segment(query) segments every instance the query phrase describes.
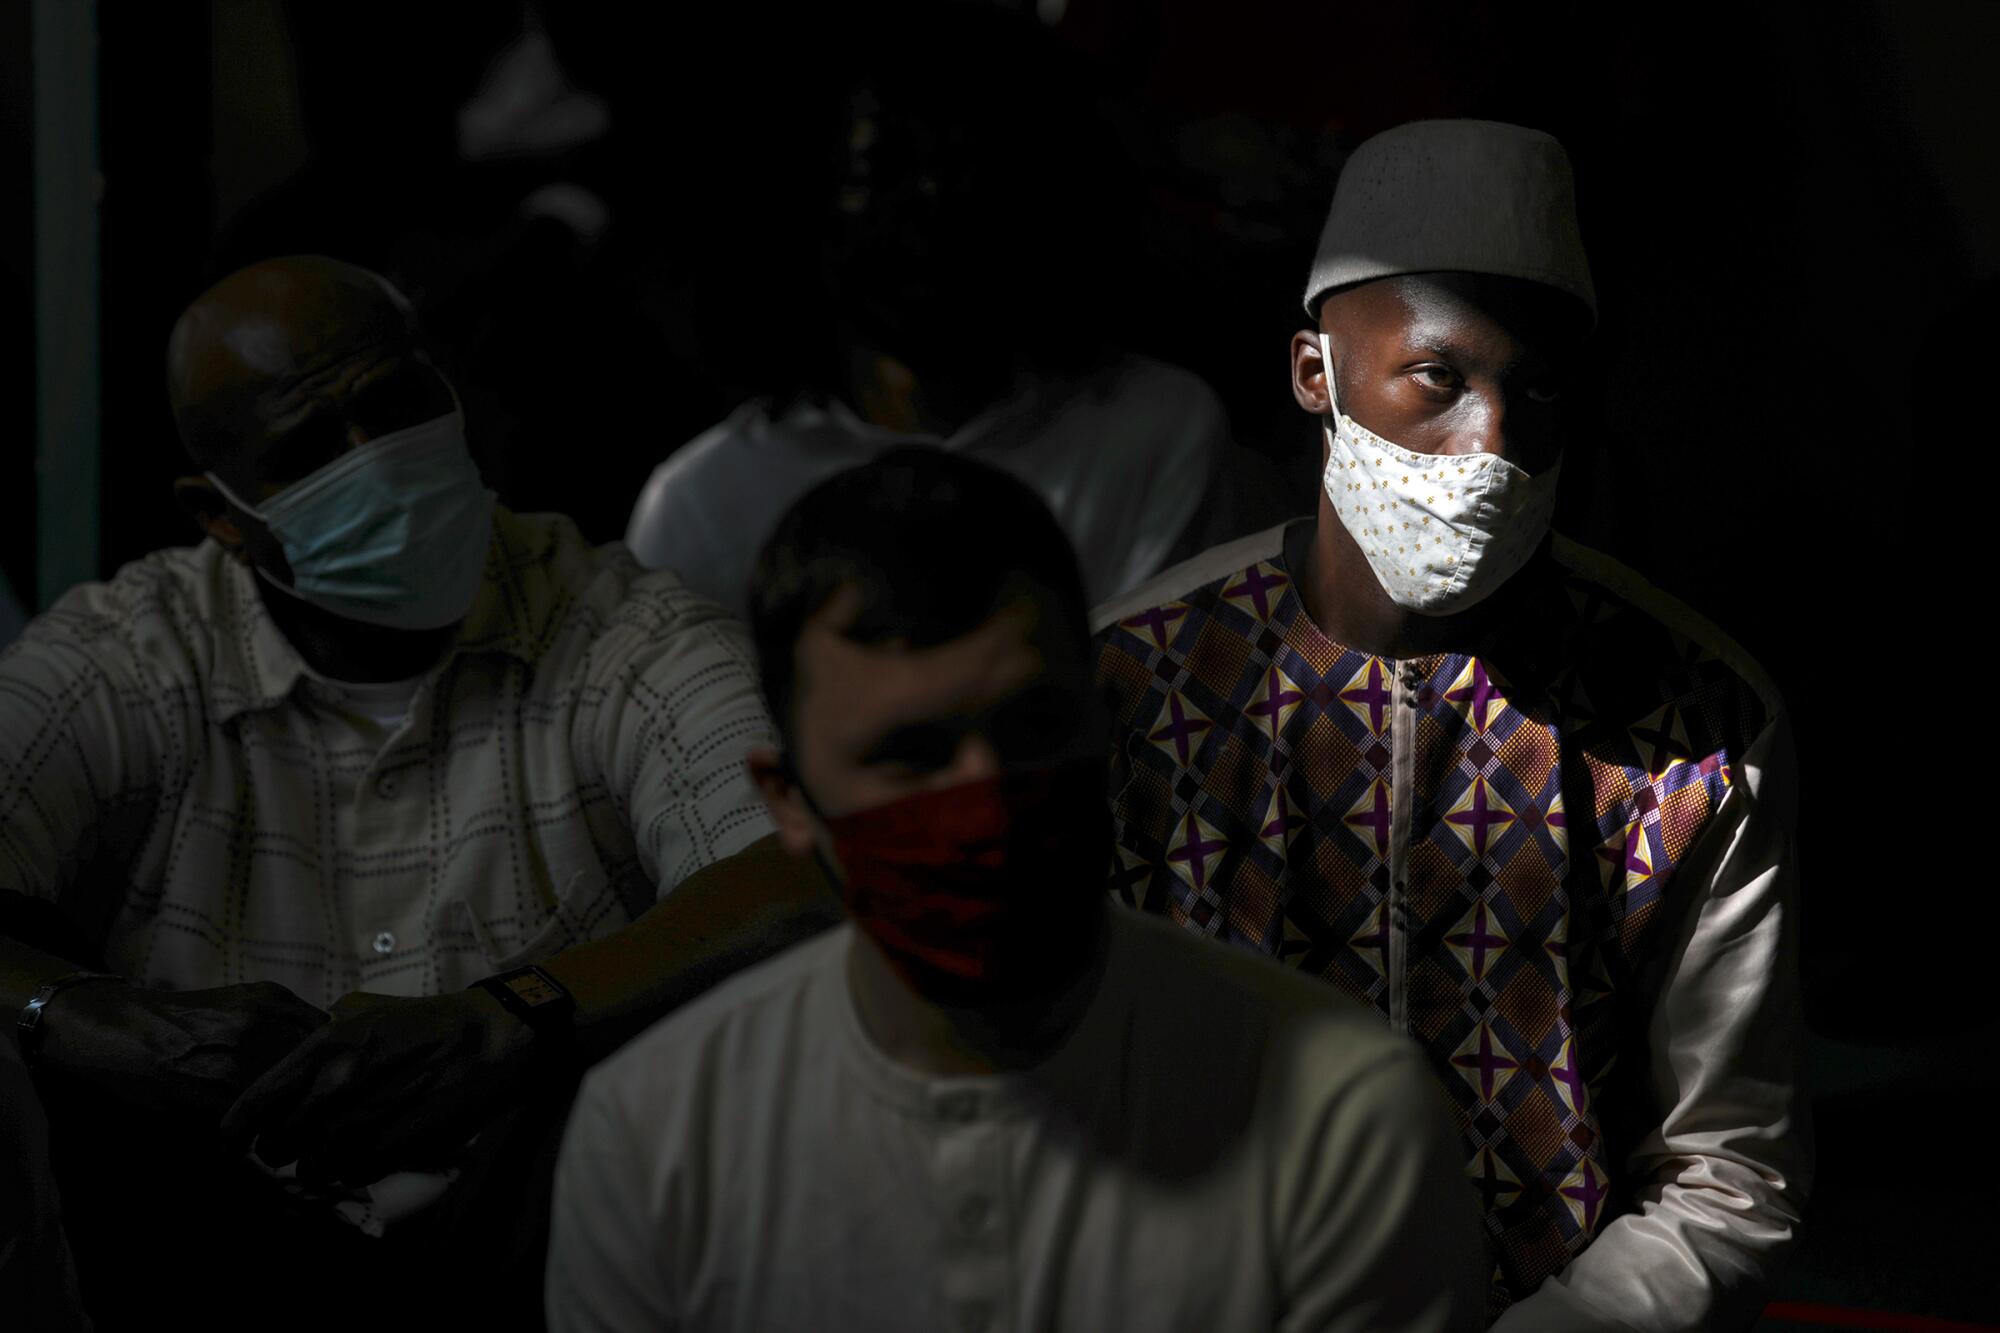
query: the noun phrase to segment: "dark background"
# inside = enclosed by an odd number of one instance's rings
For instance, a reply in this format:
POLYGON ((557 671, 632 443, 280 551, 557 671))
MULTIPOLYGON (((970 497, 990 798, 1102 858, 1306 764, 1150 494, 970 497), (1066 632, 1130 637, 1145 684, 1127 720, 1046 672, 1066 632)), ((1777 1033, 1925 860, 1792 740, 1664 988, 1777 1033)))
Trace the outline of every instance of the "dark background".
MULTIPOLYGON (((1087 97, 1079 129, 1120 194, 1080 215, 1073 190, 1027 201, 1028 225, 1093 237, 1101 283, 1077 304, 1125 345, 1196 369, 1223 395, 1239 441, 1284 480, 1275 508, 1303 511, 1314 496, 1318 433, 1289 400, 1286 345, 1318 227, 1344 152, 1376 129, 1424 115, 1488 116, 1547 128, 1569 146, 1603 311, 1588 372, 1571 397, 1578 421, 1560 524, 1694 604, 1763 660, 1791 701, 1801 751, 1808 980, 1823 1163, 1809 1242, 1782 1287, 1788 1297, 2000 1322, 1990 1206, 1996 1025, 1986 982, 2000 925, 1985 845, 1991 691, 1978 673, 1991 599, 1985 562, 1996 347, 1990 309, 2000 232, 1999 5, 1982 2, 1362 5, 1330 0, 1044 0, 1041 26, 1087 97)), ((162 387, 163 340, 181 306, 226 271, 269 254, 319 250, 385 271, 416 300, 460 387, 487 477, 514 508, 563 510, 609 541, 652 465, 750 394, 795 392, 822 372, 832 313, 816 229, 832 182, 837 74, 858 50, 979 78, 996 115, 1031 115, 1045 97, 1036 69, 975 69, 981 54, 905 38, 857 6, 728 14, 602 3, 445 5, 215 0, 171 5, 103 3, 100 16, 104 422, 101 572, 192 534, 167 494, 182 466, 162 387), (565 153, 463 160, 456 114, 528 23, 540 23, 573 83, 603 99, 609 132, 565 153), (555 181, 586 188, 610 219, 600 235, 522 213, 521 202, 555 181)), ((24 597, 34 586, 32 224, 27 3, 0 2, 0 300, 15 353, 0 365, 0 567, 24 597)), ((932 275, 968 322, 982 317, 980 273, 932 275)))

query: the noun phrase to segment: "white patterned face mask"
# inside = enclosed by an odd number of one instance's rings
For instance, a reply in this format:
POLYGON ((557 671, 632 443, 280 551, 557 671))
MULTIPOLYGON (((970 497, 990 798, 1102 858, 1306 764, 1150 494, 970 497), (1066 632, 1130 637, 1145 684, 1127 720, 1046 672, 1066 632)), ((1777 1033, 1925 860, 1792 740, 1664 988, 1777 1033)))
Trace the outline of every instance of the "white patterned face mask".
POLYGON ((1342 413, 1334 396, 1333 363, 1327 336, 1320 338, 1332 415, 1324 427, 1329 447, 1323 483, 1335 512, 1363 553, 1382 588, 1397 605, 1420 614, 1440 616, 1462 611, 1487 597, 1526 563, 1550 527, 1561 461, 1533 476, 1494 454, 1430 455, 1404 449, 1367 430, 1342 413))

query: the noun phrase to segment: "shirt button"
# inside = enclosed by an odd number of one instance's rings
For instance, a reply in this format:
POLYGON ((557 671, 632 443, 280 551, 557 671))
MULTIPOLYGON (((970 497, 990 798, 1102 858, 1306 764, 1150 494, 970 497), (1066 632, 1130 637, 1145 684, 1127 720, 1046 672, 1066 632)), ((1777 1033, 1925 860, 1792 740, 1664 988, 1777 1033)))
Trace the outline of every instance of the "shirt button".
POLYGON ((400 789, 401 781, 399 776, 393 772, 386 772, 379 775, 375 783, 375 789, 378 795, 386 800, 394 797, 400 789))
POLYGON ((373 938, 372 946, 376 954, 386 956, 394 952, 396 944, 395 936, 390 932, 385 930, 380 932, 373 938))
POLYGON ((968 1196, 961 1201, 957 1213, 957 1221, 962 1231, 969 1236, 976 1236, 984 1230, 991 1213, 991 1202, 986 1196, 976 1194, 968 1196))

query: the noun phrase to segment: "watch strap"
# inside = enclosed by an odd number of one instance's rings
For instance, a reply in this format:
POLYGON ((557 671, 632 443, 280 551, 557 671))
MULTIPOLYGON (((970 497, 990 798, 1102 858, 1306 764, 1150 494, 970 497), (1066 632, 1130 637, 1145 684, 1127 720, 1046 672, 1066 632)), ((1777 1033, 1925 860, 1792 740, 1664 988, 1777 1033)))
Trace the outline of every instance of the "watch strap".
POLYGON ((111 981, 123 983, 126 979, 116 974, 90 971, 75 971, 41 984, 17 1016, 16 1025, 19 1046, 24 1063, 32 1067, 38 1059, 44 1034, 43 1020, 46 1007, 57 994, 72 987, 96 981, 111 981))
POLYGON ((485 990, 532 1029, 539 1040, 551 1038, 562 1040, 573 1036, 576 1005, 573 996, 561 983, 539 966, 528 965, 492 975, 473 983, 474 987, 485 990))

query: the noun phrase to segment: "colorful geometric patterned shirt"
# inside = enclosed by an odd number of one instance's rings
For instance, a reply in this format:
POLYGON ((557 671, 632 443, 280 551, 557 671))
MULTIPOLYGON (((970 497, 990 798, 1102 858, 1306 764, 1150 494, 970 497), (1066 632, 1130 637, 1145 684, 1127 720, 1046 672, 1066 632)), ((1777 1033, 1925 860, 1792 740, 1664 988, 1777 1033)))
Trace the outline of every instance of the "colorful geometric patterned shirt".
POLYGON ((1464 1133, 1466 1171, 1485 1204, 1498 1310, 1518 1301, 1507 1327, 1709 1328, 1756 1301, 1757 1276, 1793 1228, 1805 1182, 1797 1090, 1796 913, 1792 904, 1789 745, 1775 695, 1738 648, 1619 566, 1560 538, 1502 590, 1498 632, 1471 651, 1391 661, 1330 642, 1307 616, 1290 572, 1311 541, 1307 522, 1217 548, 1098 612, 1098 672, 1115 709, 1110 778, 1118 832, 1113 891, 1124 901, 1317 974, 1371 1007, 1426 1050, 1464 1133))

